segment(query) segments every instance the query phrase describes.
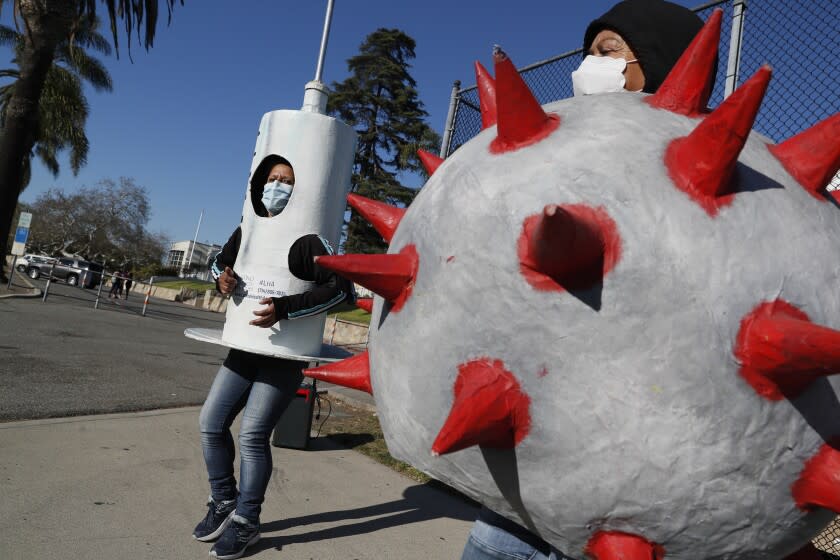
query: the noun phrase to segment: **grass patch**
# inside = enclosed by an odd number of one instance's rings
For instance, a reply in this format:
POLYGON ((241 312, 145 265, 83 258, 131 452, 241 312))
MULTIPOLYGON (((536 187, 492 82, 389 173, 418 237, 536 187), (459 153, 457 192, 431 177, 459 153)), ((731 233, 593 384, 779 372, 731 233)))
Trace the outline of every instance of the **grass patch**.
MULTIPOLYGON (((416 481, 423 483, 430 481, 430 477, 408 464, 393 458, 388 452, 380 425, 376 414, 364 409, 354 407, 335 398, 331 398, 332 408, 332 413, 323 425, 320 435, 328 437, 341 446, 353 449, 400 473, 416 481)), ((319 421, 312 421, 314 425, 319 421)), ((326 415, 326 410, 321 412, 326 415)))
POLYGON ((186 279, 182 280, 173 280, 157 282, 154 285, 164 288, 179 289, 183 287, 194 290, 199 294, 201 294, 210 289, 215 289, 215 283, 190 279, 186 279))
POLYGON ((341 312, 334 314, 335 317, 342 320, 369 325, 371 318, 371 314, 362 309, 355 309, 353 310, 341 312))

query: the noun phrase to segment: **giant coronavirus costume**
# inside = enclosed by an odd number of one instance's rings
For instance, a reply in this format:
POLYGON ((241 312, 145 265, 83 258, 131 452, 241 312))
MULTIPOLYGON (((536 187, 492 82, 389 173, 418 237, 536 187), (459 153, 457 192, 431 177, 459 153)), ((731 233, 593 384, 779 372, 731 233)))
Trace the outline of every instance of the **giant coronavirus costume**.
POLYGON ((495 54, 495 80, 477 65, 484 131, 445 161, 424 153, 430 179, 407 211, 351 195, 349 201, 390 243, 389 254, 326 256, 317 261, 374 290, 369 352, 309 371, 307 375, 373 392, 390 452, 510 518, 574 557, 602 560, 809 558, 816 554, 806 543, 840 511, 840 390, 840 321, 840 295, 834 287, 840 270, 835 247, 840 230, 840 207, 824 190, 840 165, 840 113, 777 145, 751 130, 772 73, 764 66, 711 113, 707 77, 715 61, 722 14, 715 12, 655 95, 606 94, 565 100, 540 107, 504 53, 495 54))

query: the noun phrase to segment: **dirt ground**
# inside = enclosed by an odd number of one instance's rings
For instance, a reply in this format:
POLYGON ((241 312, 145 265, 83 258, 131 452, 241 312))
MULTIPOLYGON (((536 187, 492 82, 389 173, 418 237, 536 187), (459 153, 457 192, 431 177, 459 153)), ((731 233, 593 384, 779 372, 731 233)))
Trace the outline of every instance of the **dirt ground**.
POLYGON ((341 446, 353 449, 419 482, 428 482, 430 478, 413 467, 390 456, 376 414, 368 410, 355 407, 334 395, 320 396, 321 408, 319 413, 317 403, 312 426, 313 432, 329 437, 341 446))

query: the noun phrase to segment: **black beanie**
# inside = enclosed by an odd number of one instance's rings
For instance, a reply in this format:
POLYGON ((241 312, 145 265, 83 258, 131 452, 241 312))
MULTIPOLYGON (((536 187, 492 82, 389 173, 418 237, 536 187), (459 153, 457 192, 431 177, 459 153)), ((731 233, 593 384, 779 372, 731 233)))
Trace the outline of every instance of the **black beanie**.
POLYGON ((605 29, 613 30, 622 36, 636 55, 645 78, 644 92, 653 93, 657 90, 684 51, 704 24, 703 20, 688 8, 662 0, 625 0, 620 2, 599 18, 590 23, 585 33, 584 42, 584 49, 587 53, 598 33, 605 29))

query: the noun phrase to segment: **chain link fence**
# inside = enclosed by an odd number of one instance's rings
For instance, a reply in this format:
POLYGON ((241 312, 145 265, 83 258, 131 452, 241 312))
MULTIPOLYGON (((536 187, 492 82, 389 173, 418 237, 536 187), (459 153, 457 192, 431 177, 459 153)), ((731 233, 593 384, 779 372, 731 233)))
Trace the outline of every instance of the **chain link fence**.
MULTIPOLYGON (((754 128, 777 142, 790 137, 838 111, 840 107, 840 67, 834 54, 840 50, 840 0, 719 0, 698 6, 694 11, 705 21, 716 7, 724 9, 716 81, 709 105, 714 108, 724 99, 731 42, 735 39, 735 68, 738 85, 749 78, 762 64, 769 63, 774 67, 774 74, 754 128), (742 14, 740 21, 732 16, 742 14), (733 18, 736 24, 733 34, 733 18)), ((520 73, 538 100, 543 104, 573 96, 570 74, 579 66, 584 54, 581 48, 521 68, 520 73)), ((442 155, 446 157, 481 131, 481 120, 477 88, 473 86, 453 91, 453 119, 447 125, 442 155)), ((840 188, 840 173, 832 182, 830 189, 840 188)))
MULTIPOLYGON (((706 3, 693 10, 705 21, 715 8, 724 9, 716 81, 709 105, 714 108, 725 98, 728 71, 734 71, 729 79, 740 85, 766 63, 770 63, 774 71, 768 91, 756 120, 755 129, 777 142, 787 139, 840 110, 840 64, 835 57, 840 48, 840 0, 723 0, 706 3), (730 65, 730 47, 733 43, 735 51, 730 65)), ((571 97, 573 93, 570 74, 580 65, 584 50, 577 49, 519 69, 521 75, 541 104, 571 97)), ((460 89, 456 82, 441 156, 446 157, 481 131, 481 119, 478 92, 475 86, 460 89)), ((836 521, 813 541, 827 559, 840 559, 840 524, 836 521)), ((840 173, 833 180, 828 189, 840 189, 840 173)))

